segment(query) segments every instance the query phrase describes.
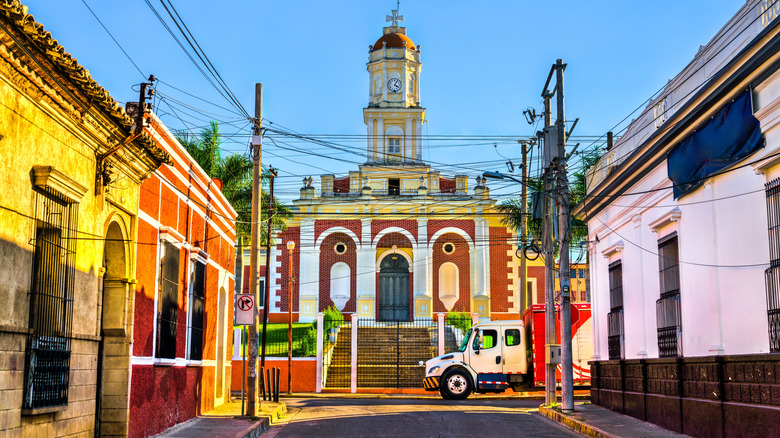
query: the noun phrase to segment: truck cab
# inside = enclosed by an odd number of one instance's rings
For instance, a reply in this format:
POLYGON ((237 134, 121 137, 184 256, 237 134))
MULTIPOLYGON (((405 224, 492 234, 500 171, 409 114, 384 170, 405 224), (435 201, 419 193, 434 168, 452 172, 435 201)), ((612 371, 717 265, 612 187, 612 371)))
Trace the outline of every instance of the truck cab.
POLYGON ((528 345, 523 321, 513 320, 511 321, 495 321, 476 324, 465 333, 458 351, 436 357, 420 364, 425 367, 426 375, 423 382, 425 389, 429 391, 439 391, 444 399, 465 399, 472 393, 502 392, 511 387, 515 391, 531 386, 526 349, 528 345))

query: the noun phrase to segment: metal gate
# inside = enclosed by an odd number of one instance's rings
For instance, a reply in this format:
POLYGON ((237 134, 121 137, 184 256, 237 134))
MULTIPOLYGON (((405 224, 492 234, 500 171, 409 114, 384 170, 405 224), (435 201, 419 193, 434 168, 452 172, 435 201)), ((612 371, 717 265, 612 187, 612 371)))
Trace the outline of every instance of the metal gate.
POLYGON ((372 319, 358 319, 358 365, 357 386, 365 388, 423 388, 422 382, 426 372, 418 363, 435 357, 438 349, 437 322, 429 318, 412 321, 376 321, 372 319))
POLYGON ((408 321, 410 318, 409 269, 409 265, 405 258, 397 254, 391 254, 384 258, 380 264, 379 283, 379 294, 378 315, 380 320, 389 322, 396 321, 408 321))

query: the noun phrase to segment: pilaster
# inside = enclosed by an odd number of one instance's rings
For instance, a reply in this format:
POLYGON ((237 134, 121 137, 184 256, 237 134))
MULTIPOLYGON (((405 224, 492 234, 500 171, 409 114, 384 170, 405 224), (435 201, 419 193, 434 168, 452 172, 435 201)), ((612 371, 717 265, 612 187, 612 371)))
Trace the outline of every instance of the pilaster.
POLYGON ((315 219, 302 219, 300 226, 300 243, 299 247, 300 261, 299 304, 299 321, 304 322, 310 322, 314 320, 319 309, 318 303, 319 293, 319 250, 315 248, 315 219))
POLYGON ((415 318, 430 318, 432 315, 432 278, 431 271, 432 267, 430 253, 428 247, 428 243, 427 218, 418 218, 418 231, 417 242, 413 250, 414 276, 414 282, 413 286, 415 307, 415 318))

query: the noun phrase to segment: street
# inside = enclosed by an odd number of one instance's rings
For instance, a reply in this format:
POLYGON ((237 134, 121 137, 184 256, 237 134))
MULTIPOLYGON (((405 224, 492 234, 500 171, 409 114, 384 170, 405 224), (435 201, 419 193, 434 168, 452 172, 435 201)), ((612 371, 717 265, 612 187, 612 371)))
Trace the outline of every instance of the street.
POLYGON ((412 399, 361 399, 314 398, 310 399, 283 399, 288 407, 287 419, 263 433, 262 438, 313 437, 361 437, 365 436, 398 437, 471 437, 475 436, 492 437, 543 437, 580 436, 570 430, 541 416, 536 410, 541 402, 532 400, 485 400, 447 401, 435 399, 428 400, 412 399))

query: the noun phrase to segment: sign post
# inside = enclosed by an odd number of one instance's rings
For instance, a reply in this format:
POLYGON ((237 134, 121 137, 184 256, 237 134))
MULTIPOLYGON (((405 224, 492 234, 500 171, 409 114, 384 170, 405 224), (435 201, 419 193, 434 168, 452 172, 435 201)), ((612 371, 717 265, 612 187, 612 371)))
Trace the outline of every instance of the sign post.
MULTIPOLYGON (((255 298, 254 294, 235 294, 234 311, 234 325, 243 325, 241 331, 242 337, 241 337, 243 345, 246 341, 245 333, 247 325, 254 325, 255 305, 255 298)), ((242 353, 242 415, 247 414, 244 410, 244 395, 245 380, 244 382, 246 365, 246 348, 242 345, 240 350, 242 353)))

